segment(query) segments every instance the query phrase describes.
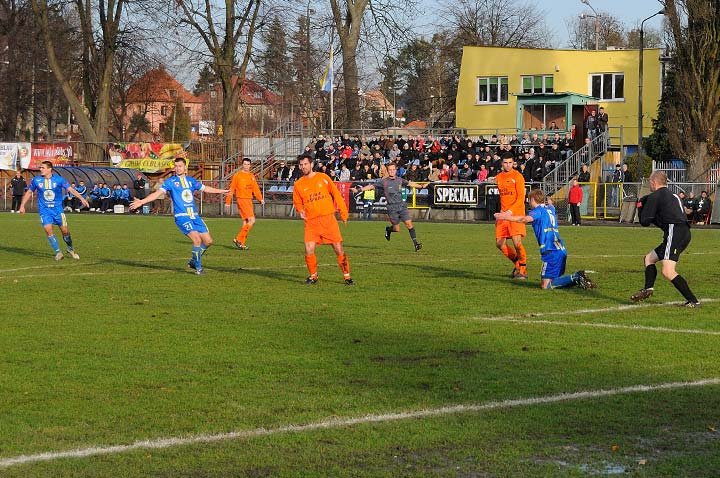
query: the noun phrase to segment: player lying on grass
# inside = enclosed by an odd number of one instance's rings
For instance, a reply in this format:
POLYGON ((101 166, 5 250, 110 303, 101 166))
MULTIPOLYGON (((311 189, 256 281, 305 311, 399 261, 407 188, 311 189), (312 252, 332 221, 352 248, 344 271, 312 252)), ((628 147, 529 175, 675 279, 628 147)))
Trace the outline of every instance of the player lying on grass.
POLYGON ((527 216, 513 216, 511 210, 495 214, 495 219, 527 224, 531 224, 540 248, 542 265, 541 274, 541 288, 546 289, 561 288, 575 286, 585 289, 595 288, 596 284, 589 279, 584 271, 580 270, 570 275, 564 275, 567 258, 567 253, 564 243, 559 234, 557 217, 556 212, 551 200, 546 198, 542 190, 536 189, 528 194, 531 209, 527 216))

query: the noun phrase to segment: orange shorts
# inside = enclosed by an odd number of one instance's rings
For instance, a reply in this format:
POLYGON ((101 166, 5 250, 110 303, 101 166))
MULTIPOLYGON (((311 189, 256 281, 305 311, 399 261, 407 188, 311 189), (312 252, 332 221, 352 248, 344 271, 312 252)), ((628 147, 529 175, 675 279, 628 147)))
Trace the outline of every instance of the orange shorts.
POLYGON ((252 201, 252 199, 238 199, 237 202, 239 214, 242 219, 247 219, 251 217, 255 217, 254 208, 252 201))
POLYGON ((337 220, 334 214, 315 217, 311 219, 305 219, 304 243, 313 242, 317 244, 331 244, 343 241, 337 220))
POLYGON ((495 231, 496 239, 505 238, 510 238, 517 235, 518 236, 525 237, 526 233, 526 229, 525 224, 504 220, 500 220, 496 222, 496 226, 495 231))

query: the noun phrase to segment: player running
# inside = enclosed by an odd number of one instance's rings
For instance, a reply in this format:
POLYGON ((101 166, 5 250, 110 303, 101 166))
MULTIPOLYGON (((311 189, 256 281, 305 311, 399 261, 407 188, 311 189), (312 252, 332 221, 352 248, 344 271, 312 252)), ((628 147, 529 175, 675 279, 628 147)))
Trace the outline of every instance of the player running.
POLYGON ((564 275, 567 257, 567 252, 563 241, 560 237, 556 212, 551 200, 545 198, 543 190, 531 190, 528 195, 530 202, 531 209, 528 215, 514 216, 510 210, 495 214, 496 219, 524 224, 531 223, 540 248, 542 265, 541 274, 541 288, 546 289, 562 288, 576 286, 585 289, 595 288, 596 284, 589 279, 585 272, 581 270, 569 275, 564 275))
POLYGON ((204 273, 201 257, 212 244, 213 240, 205 223, 198 214, 193 194, 196 190, 212 194, 224 194, 230 191, 203 185, 193 177, 187 176, 187 168, 186 159, 177 156, 174 161, 174 175, 167 178, 156 191, 144 198, 136 198, 130 205, 130 210, 134 210, 161 197, 164 193, 169 193, 171 197, 176 226, 184 234, 193 242, 192 255, 187 265, 199 275, 204 273))
MULTIPOLYGON (((512 222, 498 218, 496 225, 496 246, 514 265, 511 277, 519 279, 527 279, 527 258, 525 249, 522 243, 522 239, 526 234, 526 229, 523 223, 512 222), (512 240, 514 249, 510 248, 507 243, 508 238, 512 240)), ((509 212, 515 216, 525 216, 525 181, 523 175, 513 168, 513 156, 507 153, 502 159, 502 171, 497 175, 495 180, 499 191, 501 213, 509 212)))
POLYGON ((422 243, 417 241, 416 232, 414 228, 406 202, 402 196, 403 187, 411 187, 421 189, 423 185, 415 182, 409 181, 397 176, 397 167, 393 162, 387 165, 388 176, 380 179, 376 183, 368 185, 353 188, 353 192, 360 192, 374 189, 386 197, 387 203, 387 213, 391 225, 385 228, 385 239, 390 242, 391 232, 399 232, 401 221, 405 224, 413 243, 416 252, 422 248, 422 243))
POLYGON ((63 211, 62 201, 64 196, 63 189, 75 197, 86 207, 90 206, 84 197, 80 194, 61 176, 53 174, 53 164, 49 161, 43 161, 39 166, 40 174, 32 179, 23 197, 18 211, 21 215, 25 213, 25 205, 34 192, 38 192, 37 203, 41 223, 47 235, 47 239, 55 253, 55 260, 60 262, 64 257, 53 231, 53 225, 59 226, 63 240, 66 244, 68 253, 73 259, 80 260, 79 255, 75 252, 71 236, 68 227, 66 217, 63 211))
POLYGON ((256 220, 252 201, 253 195, 261 204, 265 204, 262 194, 255 176, 251 171, 252 161, 248 158, 242 159, 242 169, 233 175, 229 189, 231 193, 226 196, 225 206, 228 210, 231 206, 233 195, 236 199, 239 214, 243 221, 243 225, 233 241, 236 247, 241 250, 247 250, 246 240, 248 235, 256 220))
POLYGON ((341 194, 332 180, 326 174, 313 171, 312 166, 313 159, 309 156, 304 154, 298 157, 298 166, 303 176, 295 182, 293 192, 293 205, 305 222, 304 242, 305 246, 305 259, 309 274, 305 282, 310 285, 318 282, 316 250, 316 244, 331 244, 336 254, 338 264, 342 271, 345 284, 351 286, 355 284, 351 277, 349 262, 344 252, 342 242, 343 241, 335 215, 337 209, 340 213, 340 219, 347 224, 348 214, 347 206, 341 194))

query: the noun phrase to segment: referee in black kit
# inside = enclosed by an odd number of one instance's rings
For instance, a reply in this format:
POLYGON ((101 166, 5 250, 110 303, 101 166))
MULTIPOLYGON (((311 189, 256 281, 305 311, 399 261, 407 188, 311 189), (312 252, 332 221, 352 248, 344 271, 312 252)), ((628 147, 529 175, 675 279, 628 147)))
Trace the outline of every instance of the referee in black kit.
POLYGON ((676 265, 680 255, 687 247, 691 240, 690 227, 681 200, 667 188, 667 175, 661 171, 655 171, 650 175, 649 183, 652 193, 640 199, 638 205, 641 225, 645 227, 653 224, 663 230, 663 242, 657 247, 649 252, 644 258, 645 270, 645 287, 631 296, 631 300, 638 302, 649 298, 654 293, 654 285, 657 275, 656 262, 662 261, 662 275, 670 281, 686 300, 683 306, 692 308, 699 307, 700 303, 689 287, 685 279, 676 272, 676 265))

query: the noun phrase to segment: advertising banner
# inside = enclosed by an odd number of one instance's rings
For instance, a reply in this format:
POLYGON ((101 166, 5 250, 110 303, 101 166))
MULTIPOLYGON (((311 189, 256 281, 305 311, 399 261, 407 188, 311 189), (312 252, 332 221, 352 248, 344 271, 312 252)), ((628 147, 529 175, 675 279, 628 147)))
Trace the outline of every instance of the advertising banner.
POLYGON ((471 183, 433 183, 428 186, 430 192, 431 202, 431 206, 435 208, 476 208, 480 207, 480 185, 471 183))
MULTIPOLYGON (((44 161, 48 161, 52 162, 54 166, 67 166, 72 164, 74 153, 73 146, 68 143, 33 143, 31 149, 31 157, 28 157, 27 165, 22 165, 23 169, 38 170, 40 165, 44 161)), ((22 157, 18 159, 22 162, 22 157)))
POLYGON ((184 150, 182 145, 173 143, 117 143, 109 145, 107 152, 113 166, 125 168, 130 168, 149 173, 167 170, 174 167, 173 163, 176 156, 183 155, 184 150))
POLYGON ((27 169, 30 162, 31 154, 31 147, 30 143, 0 143, 0 169, 5 170, 16 170, 20 168, 27 169))

